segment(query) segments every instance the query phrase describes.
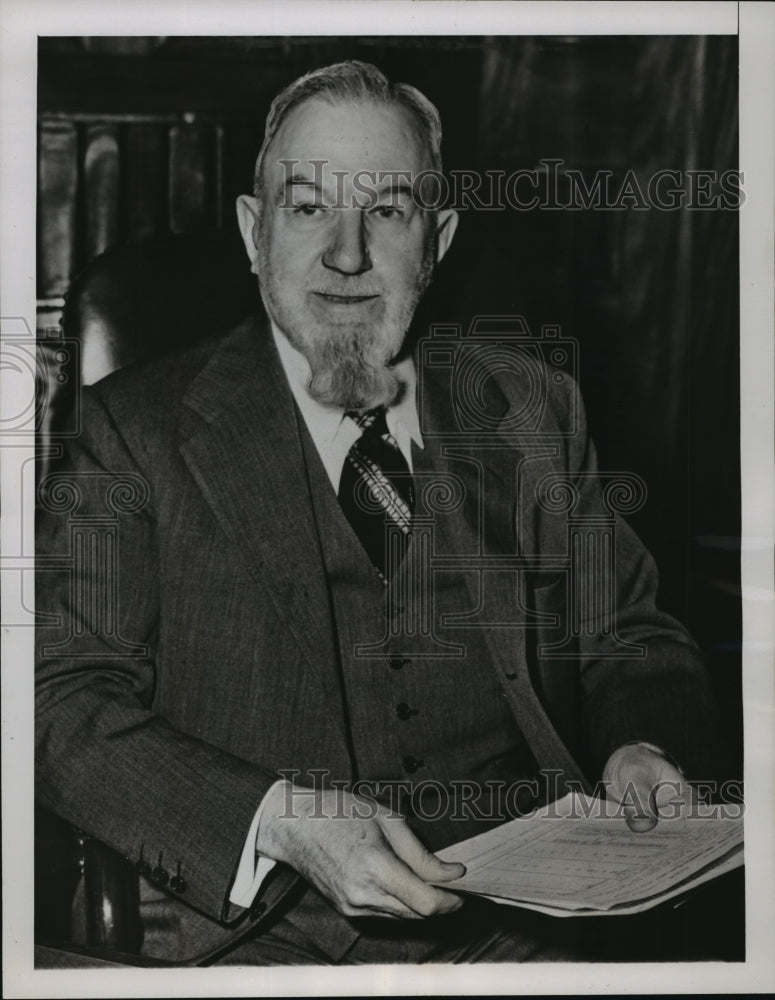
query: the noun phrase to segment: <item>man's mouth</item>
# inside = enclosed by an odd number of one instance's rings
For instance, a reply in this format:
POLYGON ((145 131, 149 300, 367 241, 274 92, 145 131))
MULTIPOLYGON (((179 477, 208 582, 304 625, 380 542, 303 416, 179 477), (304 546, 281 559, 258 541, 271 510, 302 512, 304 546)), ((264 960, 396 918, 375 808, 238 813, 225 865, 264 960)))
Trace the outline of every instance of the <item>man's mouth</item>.
POLYGON ((356 304, 373 300, 379 297, 375 294, 369 295, 340 295, 319 291, 314 292, 314 294, 325 301, 334 304, 356 304))

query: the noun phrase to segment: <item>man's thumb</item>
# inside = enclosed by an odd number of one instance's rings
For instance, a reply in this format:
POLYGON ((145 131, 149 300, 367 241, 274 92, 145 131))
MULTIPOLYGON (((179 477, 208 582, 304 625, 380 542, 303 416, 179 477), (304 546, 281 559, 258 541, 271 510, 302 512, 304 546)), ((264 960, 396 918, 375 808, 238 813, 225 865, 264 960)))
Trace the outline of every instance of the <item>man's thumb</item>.
POLYGON ((421 846, 422 855, 418 852, 411 859, 405 859, 419 877, 428 882, 449 882, 461 877, 467 872, 463 863, 443 861, 421 846))
POLYGON ((623 800, 625 820, 628 826, 633 832, 642 833, 654 829, 658 822, 658 811, 656 805, 654 790, 650 790, 648 794, 644 794, 642 788, 639 795, 636 791, 634 795, 626 794, 623 800))
POLYGON ((405 822, 392 822, 388 820, 381 825, 384 833, 396 855, 415 872, 415 874, 426 882, 449 881, 462 877, 465 873, 465 866, 455 862, 444 862, 428 851, 416 837, 405 822))
POLYGON ((462 877, 466 872, 466 868, 462 863, 454 862, 445 862, 431 855, 438 866, 440 873, 434 876, 434 881, 451 881, 462 877))
POLYGON ((629 828, 634 832, 642 833, 650 831, 657 825, 658 817, 654 814, 640 812, 631 807, 626 807, 624 811, 625 815, 625 820, 629 828))

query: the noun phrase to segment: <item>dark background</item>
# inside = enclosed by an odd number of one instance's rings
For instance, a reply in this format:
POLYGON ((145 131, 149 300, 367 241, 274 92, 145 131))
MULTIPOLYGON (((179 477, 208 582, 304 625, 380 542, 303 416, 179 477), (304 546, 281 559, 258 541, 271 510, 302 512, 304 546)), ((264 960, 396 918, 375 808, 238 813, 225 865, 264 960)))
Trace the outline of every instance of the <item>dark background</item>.
MULTIPOLYGON (((737 37, 410 37, 393 38, 41 38, 39 45, 39 327, 57 323, 68 282, 95 256, 108 247, 168 232, 200 232, 234 226, 234 199, 252 187, 252 170, 269 104, 276 91, 306 70, 351 56, 374 62, 392 78, 416 84, 438 106, 444 127, 445 169, 536 169, 541 158, 560 158, 590 181, 598 168, 613 171, 614 185, 632 168, 643 186, 657 169, 718 171, 737 168, 737 37)), ((602 468, 637 472, 648 485, 648 503, 630 520, 654 555, 661 570, 660 603, 689 627, 707 653, 728 722, 731 775, 742 775, 742 718, 740 685, 738 216, 734 210, 465 211, 455 240, 420 312, 419 322, 467 323, 476 314, 524 315, 534 334, 550 323, 580 342, 580 380, 602 468)))

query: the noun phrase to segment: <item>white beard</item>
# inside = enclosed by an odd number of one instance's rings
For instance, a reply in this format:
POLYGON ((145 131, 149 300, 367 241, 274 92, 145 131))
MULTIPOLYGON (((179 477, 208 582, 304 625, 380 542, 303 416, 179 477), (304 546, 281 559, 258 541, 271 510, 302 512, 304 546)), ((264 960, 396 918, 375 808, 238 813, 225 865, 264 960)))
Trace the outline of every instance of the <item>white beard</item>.
POLYGON ((389 406, 396 400, 401 388, 400 382, 390 367, 390 363, 401 347, 406 331, 400 331, 400 336, 387 339, 379 328, 357 328, 351 331, 332 331, 326 339, 304 344, 292 344, 305 355, 311 369, 308 390, 311 396, 322 404, 360 411, 381 405, 389 406))
POLYGON ((312 397, 324 405, 362 412, 380 405, 389 406, 397 400, 402 390, 402 384, 390 366, 402 349, 415 309, 431 278, 436 254, 436 241, 433 237, 426 245, 423 262, 412 293, 402 306, 399 315, 383 317, 378 324, 355 324, 339 327, 299 329, 277 293, 277 283, 272 274, 265 245, 259 240, 258 274, 262 277, 261 292, 267 313, 272 317, 293 347, 303 354, 310 366, 311 372, 307 388, 312 397))

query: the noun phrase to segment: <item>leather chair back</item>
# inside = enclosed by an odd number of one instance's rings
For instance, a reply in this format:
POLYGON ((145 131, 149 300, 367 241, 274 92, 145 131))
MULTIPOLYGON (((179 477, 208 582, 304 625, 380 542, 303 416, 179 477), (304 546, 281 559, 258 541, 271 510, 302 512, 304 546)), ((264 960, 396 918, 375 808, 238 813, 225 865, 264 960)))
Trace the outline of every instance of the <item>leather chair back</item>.
POLYGON ((250 269, 242 242, 236 230, 164 236, 113 248, 93 260, 74 280, 67 295, 62 320, 64 335, 80 342, 81 381, 86 385, 129 363, 161 356, 222 330, 227 330, 256 307, 259 301, 257 282, 250 269))

